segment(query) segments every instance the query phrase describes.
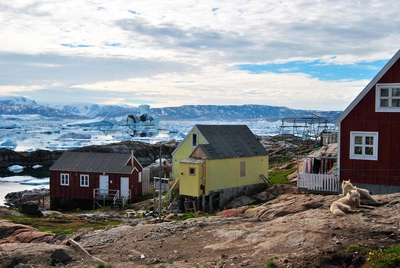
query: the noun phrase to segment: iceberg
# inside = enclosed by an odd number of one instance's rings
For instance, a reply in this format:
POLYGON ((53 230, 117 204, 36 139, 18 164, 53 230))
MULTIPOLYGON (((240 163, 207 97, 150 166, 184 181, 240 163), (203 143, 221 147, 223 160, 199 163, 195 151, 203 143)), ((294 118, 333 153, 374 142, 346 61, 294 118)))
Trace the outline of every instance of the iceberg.
POLYGON ((8 140, 5 141, 0 143, 0 147, 4 148, 8 148, 9 149, 14 150, 17 146, 18 145, 16 141, 8 139, 8 140))
POLYGON ((8 170, 15 173, 18 173, 23 171, 24 167, 19 165, 15 165, 8 167, 8 170))

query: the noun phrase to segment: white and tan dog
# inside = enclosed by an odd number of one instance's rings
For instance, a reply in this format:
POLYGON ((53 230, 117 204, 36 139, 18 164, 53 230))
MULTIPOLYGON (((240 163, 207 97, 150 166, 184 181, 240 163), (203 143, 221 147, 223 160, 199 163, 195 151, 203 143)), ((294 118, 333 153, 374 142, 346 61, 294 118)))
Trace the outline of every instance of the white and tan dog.
POLYGON ((335 201, 331 204, 330 209, 331 213, 337 216, 343 216, 347 213, 344 212, 353 213, 359 212, 361 211, 356 208, 361 208, 374 209, 374 207, 364 205, 360 205, 360 194, 358 191, 357 187, 354 187, 354 189, 347 192, 346 196, 343 197, 335 201))
POLYGON ((342 183, 342 196, 346 196, 351 190, 357 189, 357 190, 360 194, 360 199, 363 199, 371 201, 373 203, 379 204, 379 203, 376 199, 372 197, 368 190, 356 187, 351 184, 350 180, 346 181, 347 180, 343 180, 342 183))

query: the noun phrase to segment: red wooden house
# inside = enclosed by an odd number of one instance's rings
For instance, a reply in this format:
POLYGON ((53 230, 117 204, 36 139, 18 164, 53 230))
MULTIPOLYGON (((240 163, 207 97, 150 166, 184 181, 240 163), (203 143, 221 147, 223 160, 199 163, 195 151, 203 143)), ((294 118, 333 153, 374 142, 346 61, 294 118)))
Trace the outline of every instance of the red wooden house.
POLYGON ((382 194, 387 193, 400 192, 400 59, 400 49, 353 101, 338 118, 336 123, 339 127, 339 144, 338 148, 339 176, 340 180, 349 180, 357 186, 368 189, 374 194, 382 194))
POLYGON ((122 205, 137 200, 142 193, 142 186, 141 177, 143 168, 132 154, 107 153, 73 152, 65 151, 50 168, 50 196, 51 208, 73 209, 77 208, 84 209, 89 209, 99 207, 105 205, 122 205))

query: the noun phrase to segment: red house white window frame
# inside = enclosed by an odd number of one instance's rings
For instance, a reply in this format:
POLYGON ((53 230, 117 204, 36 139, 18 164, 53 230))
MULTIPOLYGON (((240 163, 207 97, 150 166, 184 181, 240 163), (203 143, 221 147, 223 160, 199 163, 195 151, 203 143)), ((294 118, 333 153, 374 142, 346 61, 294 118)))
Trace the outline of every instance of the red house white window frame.
POLYGON ((378 160, 378 132, 368 132, 354 131, 350 131, 350 159, 369 160, 378 160))
POLYGON ((375 111, 378 112, 400 112, 400 83, 387 83, 385 84, 376 84, 376 100, 375 111))
POLYGON ((69 174, 65 173, 61 173, 60 176, 60 185, 63 186, 69 186, 69 174))
POLYGON ((89 175, 87 174, 81 174, 80 177, 80 187, 89 187, 89 175))

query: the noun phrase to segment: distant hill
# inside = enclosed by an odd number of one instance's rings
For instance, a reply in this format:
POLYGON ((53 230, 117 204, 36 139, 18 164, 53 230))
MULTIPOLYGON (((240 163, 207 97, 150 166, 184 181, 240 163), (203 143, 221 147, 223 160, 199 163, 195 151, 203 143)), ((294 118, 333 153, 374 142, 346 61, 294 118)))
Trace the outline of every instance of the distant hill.
MULTIPOLYGON (((257 105, 186 105, 177 107, 154 108, 149 110, 150 114, 162 120, 237 120, 260 119, 271 121, 277 121, 283 118, 308 117, 313 114, 321 117, 333 123, 342 111, 297 110, 279 106, 257 105)), ((39 105, 34 100, 30 100, 22 97, 16 97, 4 98, 0 99, 0 115, 7 115, 36 114, 44 117, 48 117, 64 119, 80 119, 101 117, 105 119, 112 119, 120 117, 125 117, 129 114, 138 114, 140 111, 138 107, 125 107, 114 105, 82 104, 70 104, 53 106, 47 105, 39 105)))
POLYGON ((269 121, 277 121, 289 117, 308 117, 313 114, 321 117, 333 123, 342 111, 328 111, 306 110, 296 110, 285 107, 262 105, 184 105, 186 106, 175 107, 157 108, 151 109, 154 115, 159 118, 164 120, 168 119, 203 120, 232 120, 263 119, 269 121))

